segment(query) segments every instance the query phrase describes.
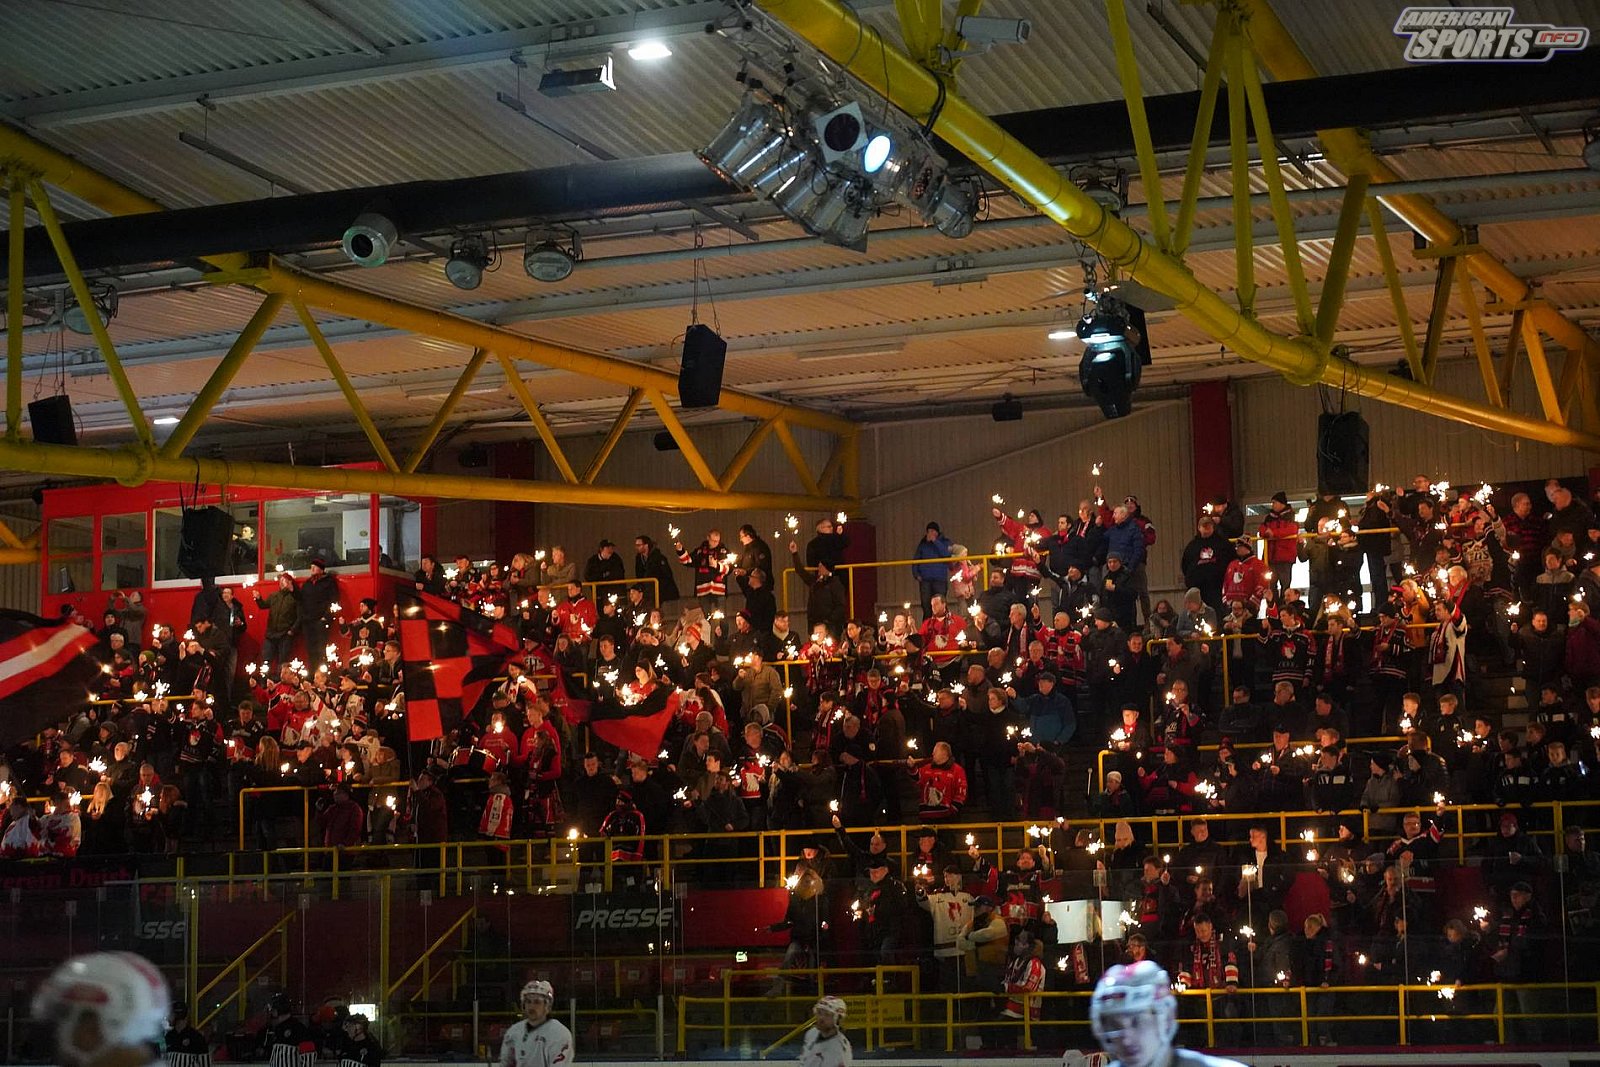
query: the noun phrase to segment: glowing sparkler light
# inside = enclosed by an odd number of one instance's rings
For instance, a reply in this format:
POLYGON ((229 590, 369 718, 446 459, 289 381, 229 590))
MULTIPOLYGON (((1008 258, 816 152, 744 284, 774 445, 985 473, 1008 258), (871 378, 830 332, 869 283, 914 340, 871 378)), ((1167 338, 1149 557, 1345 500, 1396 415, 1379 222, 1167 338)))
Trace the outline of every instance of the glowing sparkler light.
POLYGON ((998 506, 999 505, 1004 505, 1004 499, 1000 494, 996 493, 991 496, 992 503, 998 506))
POLYGON ((1103 468, 1103 464, 1099 462, 1095 462, 1091 464, 1090 472, 1091 476, 1097 477, 1101 475, 1103 468))
POLYGON ((669 523, 667 527, 670 537, 675 540, 681 535, 681 528, 669 523))

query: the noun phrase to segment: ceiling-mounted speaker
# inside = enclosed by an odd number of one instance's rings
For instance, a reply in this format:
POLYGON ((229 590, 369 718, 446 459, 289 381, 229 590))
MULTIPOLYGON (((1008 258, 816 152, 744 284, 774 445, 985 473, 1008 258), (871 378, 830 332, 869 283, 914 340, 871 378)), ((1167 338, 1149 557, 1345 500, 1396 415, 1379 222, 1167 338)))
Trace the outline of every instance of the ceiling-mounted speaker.
POLYGON ((33 431, 33 440, 38 443, 65 445, 77 445, 75 418, 70 399, 66 394, 60 394, 29 402, 29 416, 33 431))
POLYGON ((710 327, 696 322, 686 329, 680 369, 678 394, 681 408, 715 407, 719 403, 727 347, 726 342, 710 327))
POLYGON ((653 438, 654 449, 661 452, 680 451, 680 446, 669 431, 658 431, 653 438))

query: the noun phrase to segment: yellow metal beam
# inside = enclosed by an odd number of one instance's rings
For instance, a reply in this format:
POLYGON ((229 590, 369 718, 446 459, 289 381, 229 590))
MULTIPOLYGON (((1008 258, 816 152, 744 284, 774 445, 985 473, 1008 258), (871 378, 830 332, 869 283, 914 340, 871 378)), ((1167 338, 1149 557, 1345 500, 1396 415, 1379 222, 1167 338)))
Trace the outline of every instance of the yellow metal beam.
POLYGON ((1200 181, 1203 174, 1227 52, 1231 21, 1226 11, 1219 9, 1216 18, 1201 90, 1201 96, 1179 206, 1173 242, 1173 254, 1181 257, 1188 248, 1198 199, 1200 181))
POLYGON ((659 390, 646 389, 645 394, 675 442, 698 481, 707 490, 720 491, 721 486, 684 425, 665 397, 659 390))
POLYGON ((353 416, 372 446, 375 454, 386 470, 397 473, 399 465, 360 397, 309 309, 303 303, 296 301, 294 307, 303 327, 322 357, 331 375, 344 396, 353 416))
POLYGON ((1238 40, 1240 52, 1238 70, 1253 123, 1263 176, 1268 189, 1269 200, 1279 238, 1289 288, 1296 306, 1298 327, 1301 333, 1309 333, 1314 327, 1315 321, 1295 233, 1293 218, 1278 161, 1278 147, 1274 138, 1254 56, 1249 49, 1248 40, 1241 36, 1238 40))
POLYGON ((808 494, 814 496, 818 496, 818 484, 811 474, 808 463, 795 440, 789 427, 780 421, 775 428, 778 439, 808 494))
POLYGON ((25 215, 25 187, 22 177, 13 174, 9 190, 9 215, 7 325, 6 437, 13 441, 20 440, 22 403, 24 278, 22 267, 24 255, 25 215))
MULTIPOLYGON (((1233 309, 1222 297, 1203 286, 1181 262, 1160 252, 1040 158, 1031 153, 959 96, 944 95, 944 105, 933 126, 933 132, 1136 280, 1169 297, 1181 313, 1236 354, 1269 367, 1302 384, 1322 382, 1424 413, 1547 443, 1600 451, 1600 434, 1586 433, 1474 402, 1341 359, 1331 358, 1326 348, 1307 339, 1280 336, 1233 309)), ((937 80, 892 46, 839 0, 756 0, 759 5, 918 121, 926 122, 940 94, 937 80)), ((855 474, 846 467, 846 493, 855 474)))
POLYGON ((1475 356, 1487 398, 1495 407, 1505 407, 1505 401, 1500 389, 1482 319, 1481 312, 1470 274, 1464 271, 1458 273, 1457 281, 1461 300, 1467 315, 1473 341, 1475 356))
POLYGON ((1527 358, 1541 405, 1547 419, 1554 423, 1564 424, 1563 406, 1555 385, 1539 328, 1534 318, 1525 316, 1523 320, 1523 344, 1527 353, 1527 358))
POLYGON ((629 422, 644 398, 644 390, 635 387, 629 394, 602 443, 586 469, 581 479, 582 484, 592 485, 603 467, 619 444, 629 422))
POLYGON ((1114 53, 1130 122, 1143 189, 1148 208, 1152 234, 1158 247, 1168 251, 1171 247, 1169 226, 1159 170, 1144 104, 1144 97, 1126 11, 1126 0, 1106 0, 1114 53))
MULTIPOLYGON (((854 439, 854 435, 837 439, 823 468, 817 479, 817 485, 822 492, 829 492, 847 458, 854 439)), ((854 492, 846 495, 856 495, 854 492)))
POLYGON ((271 326, 286 299, 280 294, 269 294, 264 299, 201 389, 195 396, 179 422, 160 449, 162 455, 169 458, 181 455, 210 414, 264 333, 271 326))
MULTIPOLYGON (((438 410, 402 467, 405 473, 414 472, 453 414, 461 399, 466 393, 477 373, 489 355, 489 348, 480 347, 475 349, 467 365, 438 410)), ((301 299, 297 297, 297 303, 302 303, 301 299)))
POLYGON ((36 181, 29 181, 28 189, 36 210, 47 232, 80 307, 83 311, 109 373, 129 415, 134 433, 140 444, 146 448, 153 446, 150 428, 145 419, 138 400, 118 357, 104 323, 98 314, 86 280, 78 266, 67 242, 59 220, 44 188, 36 181))
POLYGON ((725 492, 729 490, 743 473, 779 420, 774 417, 763 421, 754 426, 724 470, 719 483, 725 492))
POLYGON ((903 38, 908 51, 930 70, 937 65, 937 54, 942 35, 942 0, 894 0, 903 38))
POLYGON ((10 527, 4 520, 0 518, 0 544, 16 549, 24 549, 28 547, 24 542, 10 527))
MULTIPOLYGON (((653 389, 670 396, 677 396, 677 374, 628 360, 571 349, 434 308, 425 307, 354 288, 334 280, 301 272, 275 260, 260 288, 293 296, 314 307, 402 330, 502 353, 510 358, 563 370, 627 387, 653 389)), ((792 406, 754 394, 723 388, 718 406, 723 410, 760 418, 780 413, 792 423, 835 433, 849 432, 854 426, 848 420, 810 409, 792 406)))
POLYGON ((1352 258, 1364 207, 1367 180, 1364 174, 1351 175, 1343 200, 1334 240, 1330 251, 1318 305, 1315 328, 1318 339, 1325 344, 1332 343, 1341 311, 1352 258))
MULTIPOLYGON (((1278 81, 1314 78, 1319 74, 1265 0, 1237 0, 1247 31, 1264 68, 1278 81)), ((1317 131, 1327 157, 1346 174, 1367 173, 1375 185, 1402 180, 1401 176, 1376 157, 1364 136, 1352 129, 1317 131)), ((1436 245, 1453 245, 1461 243, 1461 228, 1424 195, 1382 196, 1383 202, 1412 228, 1436 245)), ((1475 250, 1462 257, 1467 268, 1502 303, 1513 306, 1528 298, 1528 284, 1487 251, 1475 250)), ((1582 327, 1558 312, 1543 324, 1543 332, 1569 351, 1582 346, 1586 334, 1582 327)))
POLYGON ((528 415, 536 431, 545 445, 563 480, 570 484, 576 484, 578 480, 548 421, 540 410, 527 385, 513 362, 502 354, 496 353, 497 359, 501 366, 507 381, 528 415))
POLYGON ((1247 62, 1239 35, 1235 32, 1229 32, 1227 50, 1227 87, 1236 264, 1236 298, 1239 311, 1252 319, 1255 293, 1251 208, 1251 188, 1248 165, 1249 157, 1246 118, 1246 99, 1243 70, 1247 62))
MULTIPOLYGON (((136 191, 11 127, 0 123, 0 163, 9 162, 20 165, 37 173, 39 179, 113 215, 141 214, 165 210, 162 204, 136 191)), ((220 269, 235 270, 247 265, 248 257, 240 252, 206 258, 206 262, 220 269)))
POLYGON ((1373 197, 1367 200, 1368 218, 1396 316, 1404 353, 1413 380, 1422 381, 1421 356, 1394 256, 1383 217, 1383 206, 1373 197))
POLYGON ((819 498, 790 493, 723 493, 719 490, 675 489, 652 486, 592 486, 501 478, 301 466, 189 456, 170 458, 126 448, 100 448, 0 441, 0 469, 23 470, 62 477, 109 478, 132 487, 153 480, 208 483, 223 486, 241 485, 325 492, 348 492, 451 499, 632 507, 749 510, 793 510, 850 509, 857 502, 845 497, 819 498))
POLYGON ((1434 380, 1445 327, 1447 323, 1450 299, 1456 271, 1460 261, 1456 256, 1439 259, 1429 318, 1422 346, 1422 382, 1431 385, 1434 380))

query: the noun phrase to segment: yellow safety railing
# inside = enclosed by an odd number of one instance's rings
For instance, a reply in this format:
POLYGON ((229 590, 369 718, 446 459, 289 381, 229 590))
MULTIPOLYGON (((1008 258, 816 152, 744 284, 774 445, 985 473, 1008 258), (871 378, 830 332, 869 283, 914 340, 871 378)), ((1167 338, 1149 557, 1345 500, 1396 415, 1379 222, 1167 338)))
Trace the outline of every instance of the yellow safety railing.
MULTIPOLYGON (((1398 736, 1371 736, 1343 739, 1341 743, 1348 747, 1393 745, 1397 746, 1406 742, 1406 738, 1398 736)), ((1097 751, 1097 764, 1098 788, 1103 791, 1105 787, 1106 764, 1109 759, 1119 754, 1113 748, 1105 747, 1097 751)), ((1237 752, 1263 750, 1272 747, 1270 742, 1243 742, 1232 745, 1233 749, 1237 752)), ((1214 753, 1221 748, 1217 743, 1195 746, 1195 751, 1214 753)), ((1141 754, 1136 752, 1135 758, 1141 754)))
POLYGON ((195 990, 189 999, 191 1016, 197 1029, 203 1029, 231 1003, 236 1005, 238 1021, 243 1022, 247 1012, 247 992, 251 983, 274 966, 278 966, 280 983, 286 983, 288 962, 287 929, 295 917, 295 912, 288 912, 206 983, 195 990), (232 974, 237 980, 231 991, 207 1011, 204 1006, 207 997, 232 974), (253 970, 249 966, 249 959, 272 939, 277 941, 276 951, 253 970))
MULTIPOLYGON (((846 604, 854 604, 854 575, 856 571, 941 563, 967 563, 978 564, 981 576, 974 581, 974 597, 988 588, 990 563, 994 561, 1008 561, 1019 557, 1021 553, 989 553, 985 554, 972 554, 962 557, 948 557, 845 563, 833 569, 834 573, 843 572, 847 595, 846 604)), ((797 576, 794 567, 787 567, 780 572, 779 585, 779 599, 784 611, 792 612, 789 590, 789 578, 797 576)))
POLYGON ((427 999, 432 988, 434 967, 433 960, 435 953, 441 951, 452 938, 458 938, 459 946, 464 949, 469 931, 468 925, 476 915, 477 910, 475 906, 467 908, 421 953, 417 959, 384 989, 386 1003, 393 1000, 401 988, 420 970, 421 981, 417 989, 407 999, 413 1002, 427 999))
MULTIPOLYGON (((141 884, 181 884, 265 895, 273 884, 323 886, 335 900, 352 885, 403 876, 428 879, 441 897, 472 893, 474 879, 489 879, 493 886, 532 892, 574 892, 583 874, 609 892, 620 875, 632 875, 646 885, 657 881, 665 893, 679 880, 693 881, 695 872, 712 869, 722 881, 741 869, 758 888, 782 886, 804 843, 814 843, 826 828, 753 832, 672 834, 646 837, 644 860, 611 859, 614 845, 633 845, 638 838, 542 838, 511 841, 467 840, 427 844, 371 845, 348 848, 291 848, 226 857, 226 871, 210 874, 194 870, 203 856, 189 856, 189 870, 171 878, 141 877, 141 884)), ((1326 823, 1331 813, 1308 811, 1220 812, 1206 815, 1096 816, 1031 823, 1024 821, 943 823, 938 826, 951 848, 959 850, 969 838, 981 856, 1000 867, 1021 848, 1042 847, 1052 852, 1079 830, 1091 830, 1103 844, 1112 841, 1119 820, 1145 830, 1144 846, 1158 854, 1169 854, 1185 845, 1187 824, 1202 817, 1218 828, 1212 839, 1222 845, 1242 843, 1225 828, 1265 821, 1277 823, 1276 841, 1293 855, 1308 847, 1298 828, 1326 823)), ((1600 800, 1533 803, 1535 835, 1549 842, 1554 855, 1564 852, 1564 827, 1571 812, 1600 808, 1600 800)), ((916 825, 877 827, 889 841, 889 857, 902 860, 914 854, 916 825)), ((1493 832, 1469 830, 1458 819, 1458 826, 1440 828, 1455 841, 1455 859, 1465 861, 1468 841, 1491 837, 1493 832)), ((1457 813, 1492 813, 1501 810, 1494 804, 1449 805, 1457 813)), ((1361 813, 1365 827, 1373 814, 1402 815, 1419 810, 1415 807, 1394 807, 1361 813)), ((1310 846, 1319 847, 1338 839, 1317 834, 1310 846)), ((874 826, 849 827, 850 833, 866 833, 874 826)))
MULTIPOLYGON (((1209 1046, 1257 1043, 1244 1034, 1250 1028, 1292 1027, 1302 1047, 1312 1046, 1314 1033, 1338 1026, 1391 1026, 1400 1046, 1462 1043, 1460 1025, 1480 1021, 1487 1041, 1491 1027, 1497 1043, 1504 1045, 1517 1025, 1562 1024, 1577 1041, 1594 1040, 1600 1021, 1600 983, 1352 985, 1179 990, 1179 1025, 1209 1046), (1553 1000, 1558 992, 1564 999, 1537 1012, 1510 1008, 1522 995, 1553 1000), (1434 1024, 1440 1041, 1417 1040, 1423 1024, 1434 1024)), ((1093 1046, 1087 1015, 1090 990, 1014 994, 1021 1007, 1020 1018, 996 1017, 994 993, 845 993, 847 1034, 861 1033, 867 1049, 910 1046, 924 1052, 957 1053, 967 1034, 1008 1034, 1022 1050, 1033 1050, 1043 1042, 1053 1048, 1093 1046)), ((796 1038, 811 1024, 807 1014, 815 996, 739 997, 679 996, 677 1052, 685 1056, 718 1041, 723 1049, 778 1034, 763 1057, 796 1038), (716 1036, 710 1041, 690 1042, 696 1032, 716 1036)))

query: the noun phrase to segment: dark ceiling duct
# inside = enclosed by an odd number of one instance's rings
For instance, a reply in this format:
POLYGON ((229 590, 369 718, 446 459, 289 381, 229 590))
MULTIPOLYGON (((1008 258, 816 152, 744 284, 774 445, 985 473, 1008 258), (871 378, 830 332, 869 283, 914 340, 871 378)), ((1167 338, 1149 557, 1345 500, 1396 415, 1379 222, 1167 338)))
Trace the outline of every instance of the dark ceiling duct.
MULTIPOLYGON (((65 227, 70 245, 84 270, 101 271, 192 262, 206 255, 245 251, 289 252, 337 246, 346 228, 363 212, 378 212, 393 220, 401 236, 428 237, 454 230, 512 226, 526 221, 633 214, 690 200, 726 200, 738 195, 688 152, 496 175, 320 193, 72 223, 65 227)), ((1475 64, 1468 76, 1455 64, 1411 67, 1264 85, 1264 94, 1277 138, 1301 138, 1324 128, 1373 127, 1568 104, 1584 105, 1600 99, 1600 48, 1557 55, 1543 64, 1475 64)), ((1055 163, 1126 159, 1134 155, 1125 102, 1113 101, 998 116, 996 121, 1027 148, 1055 163)), ((1199 92, 1148 98, 1146 109, 1157 151, 1183 151, 1190 145, 1199 92)), ((35 285, 60 276, 59 263, 41 227, 34 227, 26 236, 25 272, 35 285)), ((1226 102, 1218 107, 1210 143, 1226 144, 1226 102)))

